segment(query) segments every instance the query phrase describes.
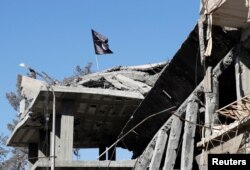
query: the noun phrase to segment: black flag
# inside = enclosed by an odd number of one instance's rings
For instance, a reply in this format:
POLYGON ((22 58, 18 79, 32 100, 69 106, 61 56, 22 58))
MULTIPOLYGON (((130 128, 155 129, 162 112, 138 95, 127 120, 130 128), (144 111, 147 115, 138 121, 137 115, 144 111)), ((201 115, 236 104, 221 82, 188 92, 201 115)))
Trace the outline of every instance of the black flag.
POLYGON ((92 30, 93 44, 94 42, 95 53, 98 55, 105 54, 109 54, 113 53, 109 48, 108 42, 108 38, 98 33, 92 29, 91 32, 92 30))

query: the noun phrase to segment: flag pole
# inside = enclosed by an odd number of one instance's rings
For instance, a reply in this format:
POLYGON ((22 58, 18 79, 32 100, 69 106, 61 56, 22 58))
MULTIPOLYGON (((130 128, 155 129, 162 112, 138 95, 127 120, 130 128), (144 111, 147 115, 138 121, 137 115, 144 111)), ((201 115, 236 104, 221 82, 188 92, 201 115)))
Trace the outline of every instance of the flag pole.
POLYGON ((94 46, 95 54, 95 58, 97 67, 97 71, 99 71, 99 66, 97 54, 99 55, 106 54, 110 54, 114 53, 109 49, 108 40, 108 38, 104 36, 99 33, 98 33, 92 29, 91 28, 92 35, 94 46))
POLYGON ((99 71, 99 67, 98 58, 96 54, 95 55, 96 62, 97 70, 98 71, 99 71))

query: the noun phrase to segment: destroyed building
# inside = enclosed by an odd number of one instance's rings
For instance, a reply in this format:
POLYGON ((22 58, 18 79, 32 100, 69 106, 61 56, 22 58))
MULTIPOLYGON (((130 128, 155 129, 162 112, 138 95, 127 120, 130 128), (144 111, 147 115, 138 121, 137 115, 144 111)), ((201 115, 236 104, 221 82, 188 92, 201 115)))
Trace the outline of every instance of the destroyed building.
POLYGON ((29 169, 43 169, 54 165, 56 169, 114 169, 130 169, 143 170, 148 168, 152 170, 159 169, 169 170, 174 169, 188 170, 195 169, 207 169, 207 153, 249 153, 250 96, 250 65, 249 54, 250 46, 249 31, 250 4, 249 0, 202 0, 199 22, 194 28, 170 62, 132 67, 119 67, 104 71, 74 78, 62 84, 51 81, 46 82, 22 76, 20 85, 22 90, 23 99, 20 104, 20 120, 8 141, 8 146, 25 146, 29 148, 29 169), (72 161, 73 148, 99 148, 100 156, 98 161, 72 161), (134 152, 131 160, 123 161, 115 160, 115 147, 121 147, 134 152), (108 153, 102 154, 108 146, 108 153))

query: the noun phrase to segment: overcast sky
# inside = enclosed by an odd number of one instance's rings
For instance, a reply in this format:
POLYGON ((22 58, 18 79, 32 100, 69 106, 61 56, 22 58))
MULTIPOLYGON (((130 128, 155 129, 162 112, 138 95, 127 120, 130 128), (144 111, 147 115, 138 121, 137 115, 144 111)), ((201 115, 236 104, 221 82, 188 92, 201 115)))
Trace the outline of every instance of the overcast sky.
POLYGON ((11 107, 5 97, 5 92, 15 91, 16 78, 18 74, 25 75, 27 71, 19 67, 19 63, 24 62, 36 69, 38 71, 44 71, 52 77, 60 80, 73 74, 76 65, 84 66, 89 62, 94 63, 93 70, 96 71, 95 57, 91 33, 91 29, 93 29, 109 38, 109 44, 110 48, 114 53, 110 55, 104 55, 98 56, 99 66, 101 70, 120 65, 124 66, 154 63, 164 61, 171 59, 196 24, 199 12, 199 0, 184 0, 180 1, 168 0, 99 0, 35 0, 1 0, 0 3, 0 72, 1 76, 0 83, 0 108, 1 120, 0 125, 1 133, 9 134, 5 125, 12 120, 17 113, 11 107))

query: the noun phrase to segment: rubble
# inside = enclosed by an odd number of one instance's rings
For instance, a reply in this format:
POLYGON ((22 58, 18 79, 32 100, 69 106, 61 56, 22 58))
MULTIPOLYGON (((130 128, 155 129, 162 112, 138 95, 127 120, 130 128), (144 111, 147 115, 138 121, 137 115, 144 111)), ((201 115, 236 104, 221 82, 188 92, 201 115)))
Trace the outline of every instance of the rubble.
POLYGON ((161 71, 168 63, 169 62, 161 62, 163 63, 150 64, 138 66, 123 67, 121 66, 113 68, 100 72, 85 75, 81 76, 76 76, 70 79, 68 79, 64 80, 63 85, 65 86, 78 87, 99 88, 106 89, 110 89, 126 91, 138 91, 145 96, 150 90, 159 76, 161 71))

